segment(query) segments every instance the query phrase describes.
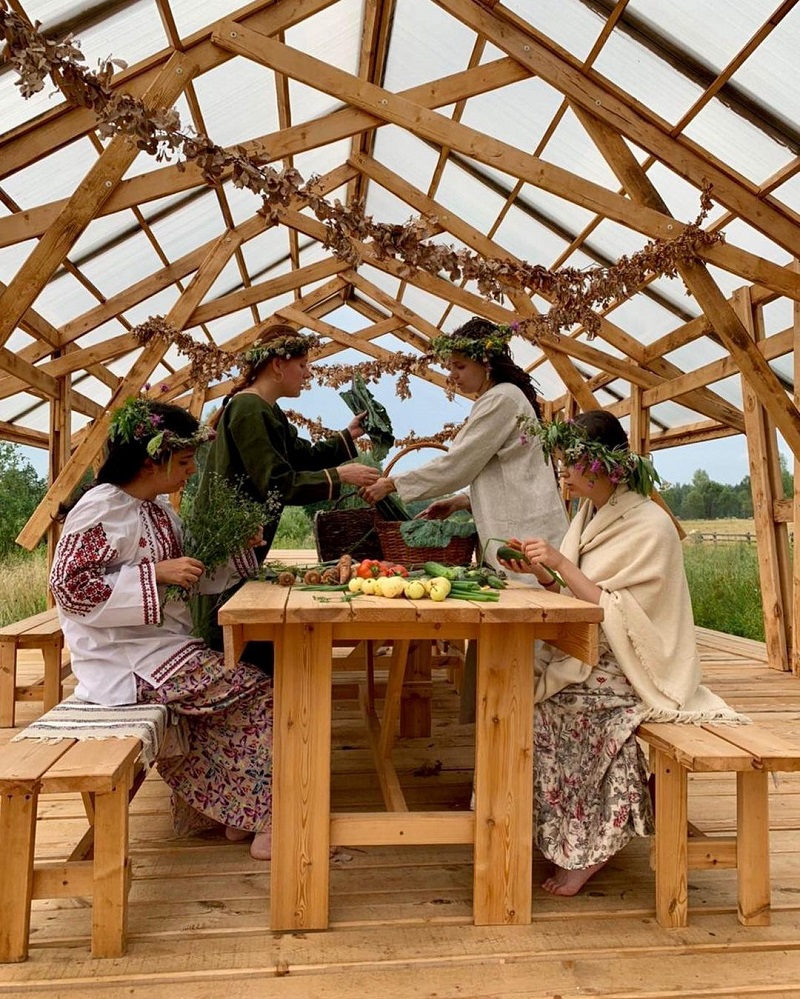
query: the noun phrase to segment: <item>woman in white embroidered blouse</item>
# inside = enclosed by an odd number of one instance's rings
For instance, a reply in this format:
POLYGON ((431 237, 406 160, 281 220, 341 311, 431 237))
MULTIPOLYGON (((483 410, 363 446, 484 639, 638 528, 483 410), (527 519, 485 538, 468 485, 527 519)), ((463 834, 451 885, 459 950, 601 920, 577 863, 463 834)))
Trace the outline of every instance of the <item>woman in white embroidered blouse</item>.
POLYGON ((195 471, 194 451, 209 435, 191 414, 176 406, 139 399, 131 400, 112 416, 106 459, 93 485, 67 514, 49 580, 70 652, 79 698, 106 705, 157 701, 187 720, 188 752, 159 762, 159 772, 172 788, 174 817, 180 833, 219 822, 233 841, 255 834, 250 853, 259 860, 270 856, 272 709, 272 682, 258 669, 243 662, 228 671, 222 656, 192 636, 192 618, 185 600, 163 601, 166 586, 224 588, 235 579, 255 574, 257 564, 251 549, 243 552, 207 580, 201 562, 182 553, 181 523, 163 495, 180 489, 195 471))

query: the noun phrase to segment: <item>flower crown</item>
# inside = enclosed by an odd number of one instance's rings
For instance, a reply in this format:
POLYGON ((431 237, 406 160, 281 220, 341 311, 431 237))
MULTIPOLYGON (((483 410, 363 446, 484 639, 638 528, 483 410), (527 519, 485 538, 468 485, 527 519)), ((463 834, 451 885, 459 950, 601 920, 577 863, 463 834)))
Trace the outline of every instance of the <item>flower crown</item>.
POLYGON ((560 452, 565 465, 574 466, 579 472, 590 476, 604 473, 614 485, 624 483, 632 490, 644 496, 649 496, 660 478, 651 460, 622 446, 610 447, 589 437, 584 427, 572 421, 555 420, 541 423, 529 417, 521 417, 520 422, 522 429, 521 441, 525 444, 530 436, 540 439, 545 460, 553 462, 554 452, 560 452))
POLYGON ((197 448, 201 444, 214 439, 217 433, 208 426, 200 424, 195 434, 188 437, 181 437, 173 431, 163 428, 164 418, 160 413, 154 411, 149 400, 140 397, 130 399, 113 413, 109 427, 108 436, 111 441, 129 443, 146 441, 146 451, 149 457, 158 462, 167 454, 180 450, 197 448))
POLYGON ((455 353, 461 354, 473 360, 485 362, 494 357, 509 357, 509 342, 517 329, 517 324, 495 325, 488 335, 480 336, 458 335, 459 333, 443 334, 432 339, 430 343, 430 353, 440 360, 445 360, 455 353))
POLYGON ((292 335, 287 334, 253 346, 242 353, 239 357, 243 363, 252 367, 257 367, 272 357, 281 357, 285 359, 306 355, 319 342, 316 336, 297 333, 292 335))

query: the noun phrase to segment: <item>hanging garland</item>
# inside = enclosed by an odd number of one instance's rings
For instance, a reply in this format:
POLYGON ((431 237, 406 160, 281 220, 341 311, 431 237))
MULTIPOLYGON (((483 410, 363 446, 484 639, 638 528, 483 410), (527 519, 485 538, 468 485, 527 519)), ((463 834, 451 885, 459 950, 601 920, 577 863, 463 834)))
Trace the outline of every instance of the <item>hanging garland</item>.
POLYGON ((7 0, 0 0, 0 29, 6 42, 6 58, 18 73, 16 84, 24 98, 43 90, 48 74, 55 80, 68 101, 95 111, 99 133, 105 137, 124 134, 134 137, 137 147, 163 161, 178 156, 196 165, 209 185, 219 185, 229 172, 234 186, 251 190, 262 198, 262 213, 269 218, 298 198, 304 200, 327 229, 326 247, 356 268, 362 261, 359 244, 370 239, 370 250, 379 258, 396 259, 434 275, 446 274, 452 282, 475 281, 482 296, 497 300, 512 291, 544 295, 553 304, 545 315, 519 320, 518 332, 534 341, 543 330, 557 335, 563 330, 582 324, 590 338, 596 334, 602 320, 593 307, 603 308, 619 297, 629 297, 654 275, 676 276, 679 263, 696 257, 697 248, 721 241, 722 235, 704 231, 702 225, 712 204, 708 190, 702 192, 700 215, 671 240, 652 239, 641 251, 621 258, 614 266, 582 270, 568 266, 555 271, 523 261, 487 258, 468 250, 425 241, 431 220, 416 218, 402 225, 375 222, 358 203, 329 202, 316 191, 314 177, 307 184, 293 167, 277 171, 240 147, 232 151, 216 145, 207 136, 182 127, 175 108, 150 112, 138 98, 110 89, 115 69, 127 67, 123 60, 101 59, 96 73, 84 67, 79 42, 70 36, 61 41, 51 40, 10 10, 7 0))

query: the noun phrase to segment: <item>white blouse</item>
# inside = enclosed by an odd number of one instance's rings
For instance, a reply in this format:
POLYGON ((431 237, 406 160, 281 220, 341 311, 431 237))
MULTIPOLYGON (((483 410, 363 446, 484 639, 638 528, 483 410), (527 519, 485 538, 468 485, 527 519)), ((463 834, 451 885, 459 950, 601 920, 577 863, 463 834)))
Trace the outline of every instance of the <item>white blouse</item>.
MULTIPOLYGON (((419 468, 392 475, 399 496, 405 501, 434 498, 466 488, 482 546, 486 547, 488 538, 542 537, 558 548, 569 524, 552 468, 544 460, 539 439, 529 437, 527 443, 522 443, 519 417, 535 418, 533 407, 522 391, 511 383, 501 383, 490 388, 475 403, 465 425, 454 439, 448 451, 419 468)), ((515 578, 530 585, 536 585, 535 576, 515 574, 515 578)), ((497 545, 492 542, 484 556, 493 562, 497 545)))
MULTIPOLYGON (((67 515, 52 567, 50 582, 77 681, 77 697, 104 705, 135 704, 137 675, 157 688, 206 646, 192 635, 192 619, 188 603, 179 599, 163 603, 166 586, 156 584, 155 563, 182 556, 182 523, 163 496, 153 501, 136 499, 117 486, 104 484, 90 488, 67 515)), ((258 563, 249 549, 218 570, 211 579, 203 576, 200 589, 206 592, 221 592, 239 579, 255 575, 258 563)))

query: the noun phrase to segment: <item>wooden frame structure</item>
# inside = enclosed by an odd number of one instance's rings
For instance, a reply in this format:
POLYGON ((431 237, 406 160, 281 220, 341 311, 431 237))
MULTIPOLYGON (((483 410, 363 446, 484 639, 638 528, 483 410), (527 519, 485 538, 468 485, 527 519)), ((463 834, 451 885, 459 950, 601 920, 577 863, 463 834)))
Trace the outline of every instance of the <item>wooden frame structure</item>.
MULTIPOLYGON (((676 184, 696 198, 709 183, 717 210, 708 227, 731 234, 679 267, 689 298, 679 305, 657 280, 602 307, 598 338, 590 344, 580 327, 529 344, 529 368, 550 383, 549 412, 606 406, 628 421, 633 446, 648 451, 733 435, 745 435, 753 492, 768 649, 772 666, 800 673, 800 569, 791 566, 788 525, 800 521, 800 492, 781 498, 778 433, 800 460, 800 417, 794 370, 800 326, 800 215, 790 196, 800 168, 800 132, 768 99, 740 85, 740 70, 765 58, 794 57, 793 0, 776 1, 771 17, 745 26, 720 67, 698 60, 679 25, 652 25, 626 0, 569 0, 563 16, 592 18, 594 36, 588 51, 568 47, 497 0, 257 0, 199 28, 183 29, 187 6, 177 0, 155 0, 165 43, 114 77, 111 88, 141 98, 150 110, 181 103, 197 132, 212 134, 213 90, 205 82, 248 69, 274 84, 273 130, 236 137, 236 146, 279 168, 321 150, 334 157, 316 185, 320 193, 369 204, 372 197, 426 219, 426 234, 468 247, 488 260, 526 259, 550 267, 614 262, 598 234, 623 233, 625 247, 681 232, 665 189, 676 184), (692 87, 693 97, 671 121, 660 116, 639 95, 597 69, 623 40, 692 87), (766 178, 728 164, 714 145, 700 142, 705 112, 722 107, 781 152, 780 167, 766 178), (503 141, 490 118, 480 118, 481 102, 524 119, 533 86, 552 103, 533 145, 503 141), (438 63, 414 67, 406 86, 394 86, 409 48, 406 35, 422 13, 442 34, 429 41, 460 68, 443 74, 438 63), (517 256, 503 235, 511 213, 558 239, 564 249, 548 258, 533 245, 517 256), (432 163, 424 189, 387 151, 389 136, 403 133, 432 163), (600 160, 602 171, 549 153, 566 122, 600 160), (455 170, 478 185, 497 210, 477 212, 453 203, 448 189, 455 170), (640 326, 616 318, 643 299, 671 319, 665 332, 643 339, 640 326), (349 38, 353 59, 337 58, 336 38, 332 28, 349 38), (302 95, 312 92, 327 110, 304 116, 302 95), (791 307, 790 319, 775 326, 776 302, 791 307)), ((57 535, 50 516, 97 458, 112 405, 167 374, 170 398, 196 411, 225 392, 224 385, 193 385, 190 369, 155 342, 140 350, 130 330, 168 296, 167 320, 176 328, 235 352, 254 340, 267 322, 280 319, 323 336, 322 362, 350 348, 380 362, 398 341, 413 352, 467 311, 502 323, 537 314, 548 303, 514 293, 501 303, 482 297, 474 286, 383 255, 369 240, 358 245, 358 268, 320 249, 327 232, 297 196, 268 221, 254 208, 246 215, 227 176, 209 193, 197 164, 141 164, 135 144, 122 134, 103 144, 92 112, 66 100, 0 134, 0 251, 15 263, 0 291, 0 439, 49 449, 50 492, 17 539, 26 548, 57 535), (92 253, 75 256, 82 237, 132 216, 159 264, 108 293, 92 275, 92 253), (23 203, 18 191, 38 162, 73 151, 77 177, 68 196, 23 203), (171 251, 159 228, 201 195, 213 197, 218 227, 200 234, 189 250, 171 251), (92 304, 54 323, 53 290, 67 274, 92 304), (285 250, 267 265, 253 262, 266 234, 285 241, 285 250), (367 324, 351 333, 333 321, 345 306, 367 324)), ((104 15, 81 14, 43 31, 100 34, 103 50, 126 56, 115 17, 136 5, 122 2, 104 15)), ((118 234, 96 244, 107 261, 119 242, 116 271, 125 273, 125 238, 118 234)), ((37 16, 37 0, 10 0, 9 9, 32 22, 37 16)), ((7 66, 0 77, 0 96, 14 83, 7 66)), ((428 380, 441 387, 442 375, 430 370, 428 380)))

